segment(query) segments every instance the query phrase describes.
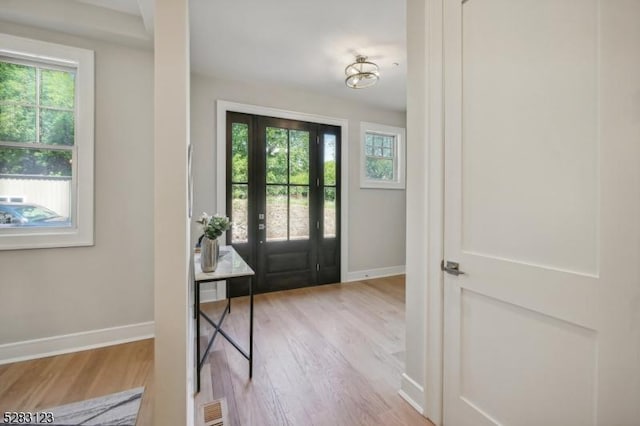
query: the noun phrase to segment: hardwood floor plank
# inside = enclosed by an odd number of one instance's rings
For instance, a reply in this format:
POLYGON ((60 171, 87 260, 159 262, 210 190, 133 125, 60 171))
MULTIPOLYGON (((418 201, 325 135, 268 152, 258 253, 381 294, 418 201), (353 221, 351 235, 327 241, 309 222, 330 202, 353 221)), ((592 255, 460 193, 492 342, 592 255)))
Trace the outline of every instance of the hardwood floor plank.
MULTIPOLYGON (((235 426, 334 425, 432 425, 397 395, 404 366, 405 334, 403 277, 399 276, 344 284, 328 285, 260 295, 255 297, 254 348, 254 377, 249 381, 247 361, 225 339, 217 338, 203 369, 202 392, 196 397, 195 408, 213 399, 226 398, 230 424, 235 426)), ((137 426, 153 425, 153 339, 132 343, 0 366, 0 411, 20 411, 35 410, 100 396, 145 385, 137 426)), ((233 299, 232 310, 223 327, 242 346, 248 349, 248 297, 233 299)), ((203 309, 217 320, 224 307, 225 302, 203 304, 203 309)), ((202 321, 203 332, 213 333, 212 327, 202 321)))
POLYGON ((102 396, 115 392, 122 391, 145 385, 137 426, 152 426, 153 380, 153 339, 142 341, 27 361, 4 365, 0 373, 0 412, 9 411, 33 411, 102 396))
MULTIPOLYGON (((232 425, 250 426, 299 424, 320 425, 428 425, 432 424, 397 395, 404 366, 405 335, 404 304, 404 280, 401 276, 345 284, 327 285, 259 295, 255 297, 254 346, 254 378, 248 381, 248 362, 224 339, 216 340, 215 350, 209 357, 211 392, 214 398, 227 397, 232 425)), ((223 328, 245 347, 248 343, 248 297, 233 299, 232 312, 225 321, 223 328)), ((224 306, 223 301, 202 306, 214 318, 218 318, 224 306)))

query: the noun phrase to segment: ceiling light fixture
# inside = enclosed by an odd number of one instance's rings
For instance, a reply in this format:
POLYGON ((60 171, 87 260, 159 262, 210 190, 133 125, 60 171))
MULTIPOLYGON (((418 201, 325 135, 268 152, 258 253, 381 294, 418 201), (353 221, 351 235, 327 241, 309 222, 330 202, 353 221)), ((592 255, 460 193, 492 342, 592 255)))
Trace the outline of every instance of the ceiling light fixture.
POLYGON ((355 62, 349 65, 345 69, 346 76, 345 83, 348 87, 355 89, 359 89, 373 86, 379 81, 379 67, 375 63, 367 61, 367 57, 358 55, 355 62))

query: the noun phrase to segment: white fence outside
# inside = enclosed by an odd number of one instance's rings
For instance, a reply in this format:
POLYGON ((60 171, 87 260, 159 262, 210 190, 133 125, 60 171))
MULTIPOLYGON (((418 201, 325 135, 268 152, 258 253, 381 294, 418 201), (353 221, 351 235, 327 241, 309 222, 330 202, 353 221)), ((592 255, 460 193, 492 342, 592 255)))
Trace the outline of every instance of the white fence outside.
POLYGON ((46 207, 54 211, 62 216, 69 217, 71 201, 70 197, 71 193, 71 177, 12 175, 0 175, 0 197, 21 197, 25 203, 35 203, 46 207))

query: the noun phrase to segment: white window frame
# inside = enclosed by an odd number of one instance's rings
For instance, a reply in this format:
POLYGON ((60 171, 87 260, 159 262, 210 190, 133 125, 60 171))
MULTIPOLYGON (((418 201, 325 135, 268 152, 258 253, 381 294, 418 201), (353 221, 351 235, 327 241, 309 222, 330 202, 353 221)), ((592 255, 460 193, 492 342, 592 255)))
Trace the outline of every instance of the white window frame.
POLYGON ((72 226, 63 228, 0 228, 0 250, 85 246, 94 245, 94 52, 90 50, 35 40, 0 33, 0 56, 44 64, 75 68, 76 72, 76 79, 74 160, 72 166, 72 199, 71 208, 72 226))
POLYGON ((406 183, 406 157, 405 155, 406 143, 405 136, 407 131, 403 128, 367 122, 360 122, 360 188, 388 189, 405 189, 406 183), (371 133, 394 137, 394 173, 393 180, 380 180, 368 178, 366 174, 366 135, 371 133))

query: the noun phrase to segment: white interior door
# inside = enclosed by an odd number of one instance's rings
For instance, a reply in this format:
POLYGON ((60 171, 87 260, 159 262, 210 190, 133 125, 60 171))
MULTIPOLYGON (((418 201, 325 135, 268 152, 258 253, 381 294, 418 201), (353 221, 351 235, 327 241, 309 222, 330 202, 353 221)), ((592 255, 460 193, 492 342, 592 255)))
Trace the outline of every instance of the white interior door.
POLYGON ((445 259, 458 262, 465 275, 445 275, 444 423, 448 426, 511 425, 607 426, 640 424, 640 0, 444 0, 445 158, 445 259))

